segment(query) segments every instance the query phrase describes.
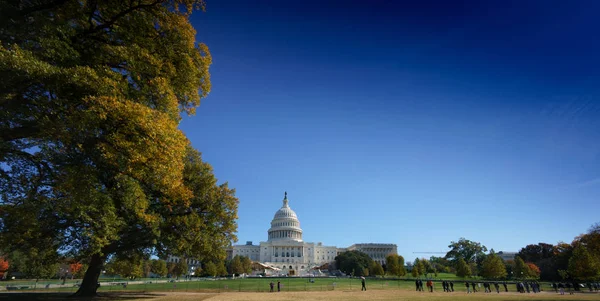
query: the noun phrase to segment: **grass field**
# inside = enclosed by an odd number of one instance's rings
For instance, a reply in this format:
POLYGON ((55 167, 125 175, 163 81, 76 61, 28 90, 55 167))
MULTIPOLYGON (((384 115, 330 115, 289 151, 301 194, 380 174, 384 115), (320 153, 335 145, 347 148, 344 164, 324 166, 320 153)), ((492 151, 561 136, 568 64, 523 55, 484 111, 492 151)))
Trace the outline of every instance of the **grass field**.
POLYGON ((572 295, 559 295, 554 293, 546 292, 535 294, 503 293, 498 294, 494 293, 487 294, 483 293, 469 294, 462 292, 449 293, 439 292, 430 293, 426 292, 417 292, 405 290, 377 290, 362 292, 358 290, 337 290, 335 291, 313 292, 290 292, 270 293, 234 292, 219 293, 175 292, 134 293, 122 292, 104 293, 95 298, 68 298, 70 294, 64 293, 0 293, 0 301, 26 300, 39 301, 44 300, 48 301, 63 300, 81 301, 86 300, 111 300, 164 301, 188 301, 196 300, 219 301, 257 301, 261 300, 280 301, 311 300, 323 301, 328 300, 338 301, 347 300, 374 300, 385 301, 389 300, 402 301, 406 300, 455 301, 496 300, 500 301, 521 300, 557 301, 561 300, 582 301, 600 300, 600 293, 579 293, 572 295))
MULTIPOLYGON (((282 292, 314 292, 337 291, 351 291, 360 290, 361 284, 359 279, 341 278, 315 278, 311 281, 307 278, 299 278, 289 277, 287 278, 256 278, 234 279, 197 279, 189 281, 183 281, 169 282, 165 279, 146 279, 130 282, 126 280, 116 280, 104 279, 98 291, 103 292, 202 292, 214 293, 235 292, 269 292, 269 282, 274 282, 275 287, 280 280, 282 292)), ((0 283, 1 286, 12 286, 11 290, 26 291, 46 291, 75 292, 77 288, 77 281, 69 281, 64 286, 58 287, 59 281, 38 281, 37 285, 30 281, 9 281, 0 283)), ((413 280, 403 279, 367 278, 367 287, 371 290, 400 290, 411 291, 415 289, 413 280)), ((464 281, 453 277, 446 277, 442 279, 451 279, 454 283, 454 291, 459 292, 466 292, 464 281)), ((550 290, 551 286, 547 283, 542 283, 542 290, 550 290)), ((442 291, 441 283, 435 283, 435 291, 442 291)), ((515 292, 514 284, 508 284, 508 292, 515 292)), ((505 290, 501 285, 501 291, 505 290)))

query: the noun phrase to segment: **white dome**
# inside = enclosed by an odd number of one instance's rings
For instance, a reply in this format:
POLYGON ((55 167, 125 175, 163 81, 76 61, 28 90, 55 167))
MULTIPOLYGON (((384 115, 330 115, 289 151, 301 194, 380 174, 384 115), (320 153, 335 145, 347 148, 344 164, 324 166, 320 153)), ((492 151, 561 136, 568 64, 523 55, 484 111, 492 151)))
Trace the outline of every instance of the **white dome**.
POLYGON ((295 212, 289 207, 287 196, 287 191, 283 200, 283 205, 275 214, 273 219, 271 223, 271 227, 268 231, 268 241, 281 240, 302 241, 302 230, 300 227, 300 223, 295 212))

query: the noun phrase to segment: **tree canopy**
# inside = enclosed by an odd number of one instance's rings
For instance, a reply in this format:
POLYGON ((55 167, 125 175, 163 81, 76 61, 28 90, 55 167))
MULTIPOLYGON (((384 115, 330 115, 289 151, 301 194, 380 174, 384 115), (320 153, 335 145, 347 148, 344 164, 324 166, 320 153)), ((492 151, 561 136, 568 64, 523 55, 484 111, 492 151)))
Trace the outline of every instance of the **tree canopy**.
POLYGON ((98 277, 107 258, 131 259, 136 256, 154 254, 164 258, 168 254, 204 259, 224 259, 224 247, 235 239, 237 200, 226 184, 217 185, 211 166, 204 162, 178 127, 182 113, 192 114, 211 88, 209 72, 211 56, 206 46, 195 41, 196 32, 188 20, 193 10, 205 8, 203 0, 152 0, 118 1, 0 1, 0 73, 3 79, 0 83, 0 201, 0 246, 3 254, 34 252, 28 258, 48 263, 58 251, 74 258, 90 260, 78 295, 94 295, 98 277), (41 245, 51 251, 34 250, 41 245))
POLYGON ((456 276, 461 277, 467 277, 471 276, 471 269, 470 267, 463 258, 459 258, 456 265, 456 276))
POLYGON ((461 257, 464 261, 468 263, 475 262, 477 257, 484 256, 487 251, 486 247, 480 243, 471 241, 464 238, 460 238, 458 242, 452 241, 448 247, 451 250, 446 253, 445 258, 452 261, 456 263, 461 257))
POLYGON ((496 279, 503 278, 507 276, 505 265, 503 261, 499 256, 494 253, 491 253, 484 258, 482 265, 482 269, 481 276, 492 279, 496 279))
POLYGON ((167 265, 165 261, 164 260, 156 259, 152 259, 150 263, 150 268, 151 272, 161 277, 167 276, 168 272, 167 265))
POLYGON ((578 280, 583 280, 585 281, 594 280, 600 277, 600 262, 597 257, 591 254, 585 246, 579 245, 574 249, 573 254, 569 261, 568 267, 568 271, 571 277, 578 280))
POLYGON ((404 259, 402 256, 395 254, 391 254, 387 256, 386 257, 386 263, 387 273, 388 275, 399 276, 403 276, 407 273, 404 267, 404 259))
POLYGON ((365 253, 355 250, 340 253, 335 259, 337 267, 343 272, 347 274, 351 274, 354 276, 364 276, 365 272, 371 265, 372 259, 365 253))

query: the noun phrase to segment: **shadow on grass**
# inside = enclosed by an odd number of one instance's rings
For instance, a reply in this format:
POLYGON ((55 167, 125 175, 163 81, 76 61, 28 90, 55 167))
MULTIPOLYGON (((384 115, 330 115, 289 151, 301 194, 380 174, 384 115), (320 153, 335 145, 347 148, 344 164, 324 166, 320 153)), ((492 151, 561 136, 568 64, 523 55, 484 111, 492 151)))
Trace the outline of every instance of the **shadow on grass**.
POLYGON ((157 293, 123 292, 110 292, 100 293, 95 297, 71 297, 74 293, 52 292, 42 292, 38 293, 32 292, 25 293, 15 292, 11 293, 0 293, 0 301, 22 301, 27 300, 38 301, 47 300, 45 301, 70 300, 74 301, 87 300, 151 300, 160 297, 164 297, 166 294, 157 293))

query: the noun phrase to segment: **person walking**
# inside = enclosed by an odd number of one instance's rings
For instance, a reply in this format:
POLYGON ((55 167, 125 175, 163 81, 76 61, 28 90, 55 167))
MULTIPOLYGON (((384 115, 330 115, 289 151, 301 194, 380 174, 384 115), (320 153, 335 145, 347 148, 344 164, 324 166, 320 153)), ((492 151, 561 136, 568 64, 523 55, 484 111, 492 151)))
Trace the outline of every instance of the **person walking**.
POLYGON ((274 284, 272 280, 270 283, 270 292, 274 292, 274 284))
POLYGON ((361 291, 365 291, 367 290, 366 287, 365 278, 363 277, 361 277, 361 281, 362 285, 361 291))
POLYGON ((419 278, 419 283, 420 291, 424 291, 423 284, 422 280, 420 279, 419 278))
POLYGON ((280 292, 281 287, 281 283, 278 279, 277 286, 277 291, 280 292))
POLYGON ((555 291, 555 293, 558 293, 558 288, 556 283, 554 281, 552 284, 552 287, 555 291))
POLYGON ((420 289, 419 282, 418 278, 417 280, 415 280, 416 291, 419 291, 420 289))
POLYGON ((471 282, 472 290, 473 288, 473 293, 477 292, 476 286, 475 282, 471 282))
POLYGON ((494 282, 494 285, 497 292, 499 295, 499 291, 500 287, 499 289, 499 284, 496 282, 494 282))
POLYGON ((560 293, 560 295, 564 295, 564 285, 563 283, 559 283, 558 286, 560 293))
POLYGON ((465 282, 466 290, 467 288, 467 293, 471 293, 470 286, 468 282, 465 282))
POLYGON ((503 285, 506 293, 507 292, 508 292, 507 284, 504 280, 503 285))
POLYGON ((454 285, 452 281, 449 282, 450 286, 451 292, 454 292, 454 287, 453 289, 454 285))

